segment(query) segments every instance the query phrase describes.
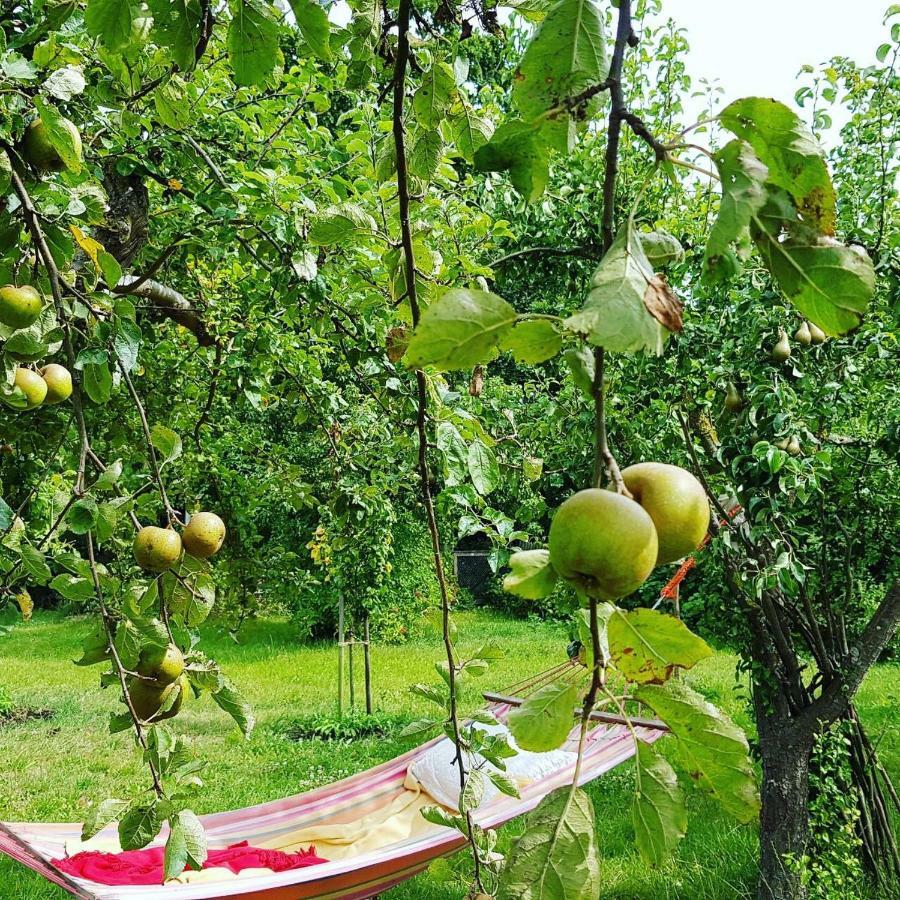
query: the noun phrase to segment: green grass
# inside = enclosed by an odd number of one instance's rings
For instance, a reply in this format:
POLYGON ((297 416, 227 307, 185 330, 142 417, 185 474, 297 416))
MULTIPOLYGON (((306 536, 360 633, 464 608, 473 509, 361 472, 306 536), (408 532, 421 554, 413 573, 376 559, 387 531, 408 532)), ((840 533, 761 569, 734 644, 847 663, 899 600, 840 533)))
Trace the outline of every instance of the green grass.
MULTIPOLYGON (((210 762, 196 810, 202 813, 254 804, 317 787, 391 758, 409 746, 389 736, 364 737, 336 745, 322 740, 291 741, 283 733, 287 720, 335 709, 336 649, 329 645, 302 645, 287 623, 264 621, 247 624, 239 645, 210 627, 205 636, 206 646, 250 699, 259 722, 253 737, 245 742, 208 697, 191 703, 177 720, 182 731, 193 736, 197 752, 210 762)), ((128 735, 107 735, 107 714, 120 706, 113 690, 98 690, 98 668, 83 669, 72 665, 89 620, 62 619, 44 613, 0 640, 0 689, 6 689, 17 705, 55 709, 54 719, 0 727, 0 820, 81 821, 91 805, 109 796, 125 796, 148 781, 128 735)), ((631 770, 625 765, 591 785, 601 842, 603 898, 729 898, 750 896, 755 881, 756 830, 734 824, 706 798, 691 790, 689 831, 674 860, 659 870, 646 869, 634 851, 629 812, 631 770)), ((462 695, 466 709, 477 705, 481 688, 502 688, 563 658, 567 633, 557 626, 513 621, 487 612, 458 614, 462 648, 496 637, 506 649, 507 658, 496 664, 482 684, 469 684, 462 695)), ((400 717, 414 718, 428 711, 426 703, 407 693, 409 683, 434 680, 433 664, 441 652, 437 633, 424 633, 404 647, 373 647, 373 680, 376 709, 400 717)), ((885 732, 880 754, 892 772, 900 772, 900 740, 893 730, 900 666, 884 665, 872 672, 861 690, 859 707, 874 736, 885 732)), ((749 726, 743 685, 735 685, 733 656, 721 652, 688 674, 687 680, 745 727, 749 726)), ((385 895, 394 900, 462 900, 468 861, 462 854, 385 895)), ((5 900, 48 900, 66 895, 4 857, 0 859, 0 899, 5 900)), ((521 823, 512 823, 503 830, 503 846, 518 832, 521 823)))

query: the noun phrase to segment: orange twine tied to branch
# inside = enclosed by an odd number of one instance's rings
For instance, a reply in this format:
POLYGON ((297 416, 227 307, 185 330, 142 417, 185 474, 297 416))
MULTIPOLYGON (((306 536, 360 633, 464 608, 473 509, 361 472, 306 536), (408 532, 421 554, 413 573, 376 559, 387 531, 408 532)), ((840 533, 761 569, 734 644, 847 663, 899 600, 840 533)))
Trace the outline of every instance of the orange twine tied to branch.
MULTIPOLYGON (((696 560, 695 556, 689 556, 682 563, 674 575, 661 590, 660 597, 662 599, 674 600, 677 595, 679 586, 688 574, 696 565, 696 560)), ((719 525, 721 526, 725 525, 727 520, 731 520, 741 509, 740 505, 736 505, 727 512, 727 519, 720 520, 719 525)), ((705 548, 709 541, 710 537, 708 533, 697 549, 700 550, 705 548)))

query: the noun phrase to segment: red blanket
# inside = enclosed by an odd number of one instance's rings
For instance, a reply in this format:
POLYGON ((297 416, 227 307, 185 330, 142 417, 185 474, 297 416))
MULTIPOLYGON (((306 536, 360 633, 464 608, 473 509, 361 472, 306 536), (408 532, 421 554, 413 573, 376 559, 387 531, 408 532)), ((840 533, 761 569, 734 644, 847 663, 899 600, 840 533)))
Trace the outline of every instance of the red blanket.
MULTIPOLYGON (((85 851, 68 858, 53 860, 52 864, 66 874, 106 885, 159 885, 163 883, 164 847, 154 847, 136 851, 127 851, 115 854, 92 851, 85 851)), ((277 873, 323 863, 328 861, 317 856, 314 847, 294 853, 250 847, 246 841, 223 849, 211 849, 203 868, 224 867, 236 873, 249 868, 267 868, 277 873)))

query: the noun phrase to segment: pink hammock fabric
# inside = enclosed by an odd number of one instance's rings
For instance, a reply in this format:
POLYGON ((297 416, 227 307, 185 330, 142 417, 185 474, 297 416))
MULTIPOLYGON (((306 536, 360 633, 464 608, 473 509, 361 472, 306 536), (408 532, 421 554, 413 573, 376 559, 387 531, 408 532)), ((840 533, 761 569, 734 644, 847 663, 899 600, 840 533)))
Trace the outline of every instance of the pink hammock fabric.
MULTIPOLYGON (((51 861, 65 856, 66 842, 80 838, 80 824, 46 824, 0 823, 0 850, 81 900, 205 900, 236 897, 246 900, 339 900, 360 900, 373 897, 423 871, 434 859, 457 852, 465 842, 457 831, 436 825, 423 836, 395 843, 371 852, 300 869, 211 883, 161 886, 104 886, 62 873, 51 861)), ((201 817, 210 847, 228 847, 239 841, 277 846, 277 837, 301 828, 342 818, 360 818, 381 807, 401 793, 409 764, 436 743, 436 739, 384 764, 321 789, 248 808, 201 817)), ((631 758, 635 752, 634 742, 626 725, 601 724, 589 732, 579 784, 587 783, 631 758)), ((575 767, 568 766, 522 790, 520 799, 502 795, 479 809, 474 818, 483 828, 498 826, 533 809, 547 793, 571 783, 575 767)), ((641 740, 652 743, 665 733, 664 727, 637 726, 634 731, 641 740)), ((511 707, 500 704, 490 707, 499 718, 504 718, 511 707)), ((573 728, 567 748, 572 749, 577 741, 577 728, 573 728)), ((114 828, 101 833, 101 837, 116 837, 114 828)))
MULTIPOLYGON (((112 853, 85 851, 71 857, 51 860, 51 864, 63 873, 100 884, 114 886, 141 885, 160 885, 164 883, 164 847, 158 846, 140 850, 112 853)), ((245 841, 224 849, 210 851, 203 868, 225 868, 236 874, 250 868, 266 868, 276 872, 288 871, 328 862, 315 854, 315 848, 294 853, 252 847, 245 841)))

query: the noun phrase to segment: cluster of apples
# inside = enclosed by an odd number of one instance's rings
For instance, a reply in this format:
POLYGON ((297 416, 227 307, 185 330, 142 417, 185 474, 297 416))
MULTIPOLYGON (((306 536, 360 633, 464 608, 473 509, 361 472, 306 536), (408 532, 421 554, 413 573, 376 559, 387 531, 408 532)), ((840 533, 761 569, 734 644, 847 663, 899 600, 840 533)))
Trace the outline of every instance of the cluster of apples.
MULTIPOLYGON (((72 392, 72 375, 63 365, 52 363, 38 370, 17 366, 14 373, 14 384, 22 390, 26 400, 26 409, 33 409, 39 406, 60 403, 68 399, 72 392)), ((29 327, 37 320, 43 307, 43 301, 38 291, 30 285, 7 285, 0 288, 0 323, 15 330, 29 327)))
POLYGON ((710 518, 710 510, 704 488, 692 474, 680 467, 663 463, 647 462, 631 466, 622 471, 624 483, 633 498, 604 489, 588 489, 580 491, 562 503, 553 518, 549 534, 550 563, 559 576, 588 596, 609 601, 617 600, 633 592, 647 579, 655 566, 675 561, 696 550, 706 535, 710 518))
POLYGON ((138 531, 133 544, 134 557, 139 566, 148 571, 159 573, 167 571, 180 559, 183 550, 195 558, 205 559, 214 555, 222 546, 226 532, 224 522, 217 514, 210 512, 201 512, 192 516, 181 534, 170 527, 144 526, 138 531))
POLYGON ((132 707, 139 718, 146 722, 156 722, 176 716, 189 695, 190 685, 185 669, 185 660, 180 648, 171 643, 166 646, 153 646, 142 649, 138 662, 136 674, 129 675, 126 684, 132 707))

